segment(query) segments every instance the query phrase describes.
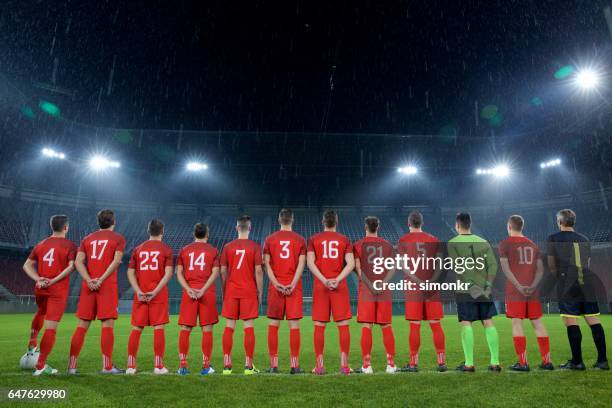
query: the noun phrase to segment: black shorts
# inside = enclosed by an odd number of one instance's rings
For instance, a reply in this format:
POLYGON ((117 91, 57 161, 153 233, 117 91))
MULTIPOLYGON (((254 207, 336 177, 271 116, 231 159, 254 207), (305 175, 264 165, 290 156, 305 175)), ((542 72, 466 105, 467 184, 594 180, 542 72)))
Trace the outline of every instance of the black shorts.
POLYGON ((479 301, 461 302, 457 301, 457 312, 459 321, 468 321, 472 322, 477 321, 487 320, 498 314, 494 303, 489 301, 479 301))
POLYGON ((559 301, 559 312, 562 317, 570 317, 591 316, 595 316, 600 314, 599 308, 597 302, 575 301, 559 301))

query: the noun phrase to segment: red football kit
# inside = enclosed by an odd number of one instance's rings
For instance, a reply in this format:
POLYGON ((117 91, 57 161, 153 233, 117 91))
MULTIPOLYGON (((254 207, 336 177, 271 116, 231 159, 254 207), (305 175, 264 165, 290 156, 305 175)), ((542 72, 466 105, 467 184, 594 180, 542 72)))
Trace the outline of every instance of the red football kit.
MULTIPOLYGON (((392 320, 392 299, 389 293, 384 293, 380 296, 374 296, 371 292, 370 288, 360 279, 358 300, 357 321, 360 323, 390 324, 392 320)), ((373 276, 371 273, 373 262, 372 256, 387 258, 393 256, 393 251, 391 246, 385 239, 378 237, 365 237, 353 244, 355 258, 359 259, 362 271, 366 278, 373 283, 373 276)), ((385 275, 380 275, 374 279, 383 279, 385 275)))
MULTIPOLYGON (((53 279, 68 267, 69 263, 75 259, 77 250, 76 245, 71 241, 65 238, 57 237, 49 237, 36 245, 29 256, 29 259, 37 262, 37 268, 39 276, 49 279, 53 279)), ((69 292, 69 275, 49 287, 45 288, 35 287, 35 298, 39 309, 38 313, 44 315, 44 319, 59 322, 64 312, 69 292)))
MULTIPOLYGON (((294 278, 299 261, 300 256, 306 254, 306 243, 303 237, 294 232, 281 230, 274 233, 267 237, 264 246, 264 254, 270 255, 270 265, 275 277, 281 285, 290 285, 294 278)), ((296 319, 301 319, 303 316, 303 301, 302 284, 301 279, 297 283, 295 288, 290 295, 283 295, 270 283, 268 289, 268 303, 267 316, 272 319, 281 320, 285 318, 289 320, 296 319)))
MULTIPOLYGON (((84 253, 86 257, 85 262, 90 278, 100 278, 114 259, 116 252, 125 252, 126 239, 121 235, 111 230, 100 230, 90 234, 83 239, 78 251, 84 253)), ((87 285, 83 280, 77 312, 77 317, 83 320, 104 320, 117 318, 118 296, 117 269, 110 274, 97 291, 91 291, 87 285)))
MULTIPOLYGON (((341 272, 345 264, 345 254, 353 252, 352 246, 348 238, 340 233, 328 231, 323 231, 309 238, 307 252, 314 252, 315 256, 315 263, 319 270, 325 278, 332 279, 336 278, 341 272)), ((352 315, 350 304, 350 296, 346 279, 342 280, 335 290, 328 289, 319 279, 314 278, 313 290, 312 319, 315 321, 330 322, 330 312, 336 322, 350 319, 352 315)))
MULTIPOLYGON (((129 264, 129 268, 135 270, 135 276, 142 293, 153 292, 165 275, 165 268, 169 266, 173 266, 173 256, 172 249, 160 240, 148 240, 143 243, 134 249, 129 264)), ((132 313, 132 325, 140 327, 149 326, 154 326, 167 324, 169 320, 168 313, 168 289, 166 284, 155 297, 148 302, 142 302, 138 299, 138 295, 135 292, 132 313)))
MULTIPOLYGON (((425 292, 418 290, 406 291, 405 316, 406 320, 438 320, 443 318, 443 306, 439 296, 439 292, 429 291, 425 292)), ((424 232, 412 232, 406 234, 400 238, 398 245, 398 251, 400 255, 406 254, 411 258, 415 259, 418 257, 433 258, 441 252, 441 245, 438 239, 432 235, 424 232)), ((415 271, 416 277, 423 281, 433 278, 434 269, 428 268, 425 265, 415 271)))
POLYGON ((238 320, 247 320, 257 318, 259 313, 259 302, 255 274, 256 266, 262 265, 262 252, 259 244, 249 239, 237 239, 225 245, 221 255, 220 265, 227 267, 228 273, 227 281, 225 285, 223 306, 222 309, 222 316, 229 319, 238 320))
MULTIPOLYGON (((220 267, 218 250, 210 244, 201 242, 193 242, 182 249, 179 254, 177 260, 177 266, 180 265, 183 269, 183 275, 190 288, 196 289, 200 289, 206 284, 212 273, 213 267, 220 267)), ((198 319, 200 326, 212 325, 218 323, 218 313, 216 303, 216 288, 213 283, 200 299, 191 299, 185 291, 183 291, 180 308, 179 320, 178 324, 192 327, 196 326, 198 319)))
MULTIPOLYGON (((537 269, 537 264, 540 257, 540 251, 538 246, 526 237, 509 237, 500 243, 498 250, 501 258, 506 258, 509 263, 511 272, 520 284, 526 286, 530 286, 534 281, 537 269)), ((525 297, 519 293, 515 286, 508 280, 506 286, 506 314, 508 318, 535 319, 542 317, 542 309, 538 294, 534 292, 530 297, 525 297)))

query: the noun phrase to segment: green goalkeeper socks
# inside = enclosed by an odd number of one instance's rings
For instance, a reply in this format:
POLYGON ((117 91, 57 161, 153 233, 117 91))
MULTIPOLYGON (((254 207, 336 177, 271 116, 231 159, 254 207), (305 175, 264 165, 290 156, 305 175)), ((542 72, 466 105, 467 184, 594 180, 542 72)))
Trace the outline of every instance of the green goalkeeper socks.
POLYGON ((474 366, 474 337, 473 330, 472 326, 462 326, 461 337, 465 360, 465 366, 474 366))
POLYGON ((486 327, 485 330, 486 339, 487 341, 491 356, 490 363, 492 365, 499 365, 499 339, 497 329, 494 327, 486 327))

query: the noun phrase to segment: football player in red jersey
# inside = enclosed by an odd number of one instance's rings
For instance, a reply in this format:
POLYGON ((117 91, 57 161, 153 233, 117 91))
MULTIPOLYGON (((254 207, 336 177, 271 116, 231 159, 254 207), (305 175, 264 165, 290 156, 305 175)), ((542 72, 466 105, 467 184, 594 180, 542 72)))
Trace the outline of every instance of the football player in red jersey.
POLYGON ((508 220, 507 224, 508 238, 499 244, 500 265, 507 279, 506 290, 506 316, 512 320, 512 332, 515 349, 519 361, 509 368, 514 371, 530 371, 526 355, 526 339, 523 328, 523 319, 529 319, 535 330, 542 360, 541 369, 550 370, 554 369, 550 356, 550 349, 548 333, 541 319, 543 314, 537 288, 543 276, 544 269, 538 246, 522 234, 525 219, 518 215, 512 215, 508 220))
MULTIPOLYGON (((361 345, 363 365, 357 372, 368 374, 373 374, 371 363, 372 339, 372 325, 377 323, 381 327, 387 360, 386 372, 390 374, 398 372, 394 362, 395 348, 395 340, 392 328, 392 298, 388 290, 382 293, 374 288, 372 270, 374 257, 387 258, 393 258, 393 249, 389 243, 378 235, 380 221, 377 217, 369 216, 364 219, 366 237, 354 243, 355 268, 360 279, 359 289, 357 321, 362 324, 361 345)), ((387 282, 392 278, 394 271, 387 271, 385 277, 381 274, 378 278, 382 281, 387 282)))
MULTIPOLYGON (((410 323, 409 345, 410 349, 410 361, 402 370, 412 372, 418 371, 421 321, 428 320, 432 331, 432 336, 437 358, 437 369, 441 372, 447 371, 445 352, 445 336, 440 321, 443 317, 443 308, 439 292, 412 290, 406 292, 406 313, 405 317, 410 323)), ((405 254, 414 259, 421 257, 427 258, 442 257, 442 247, 438 239, 422 230, 423 222, 423 215, 419 212, 412 212, 408 218, 408 225, 410 232, 401 237, 398 244, 398 250, 399 254, 405 254)), ((428 264, 415 271, 405 271, 408 278, 418 284, 427 281, 434 282, 438 280, 441 272, 441 268, 427 268, 428 264)))
POLYGON ((270 358, 270 373, 278 373, 278 333, 280 320, 287 319, 290 330, 290 374, 303 373, 299 365, 300 337, 299 321, 303 316, 303 298, 301 277, 305 266, 306 258, 306 243, 303 237, 292 231, 294 216, 290 209, 282 209, 279 214, 278 219, 280 230, 267 237, 264 246, 264 261, 269 279, 267 315, 269 319, 268 334, 268 347, 270 358))
POLYGON ((224 246, 221 257, 221 275, 224 288, 224 295, 222 311, 222 316, 226 318, 226 326, 223 333, 224 375, 232 374, 232 362, 231 355, 233 344, 233 336, 236 320, 244 320, 244 346, 246 356, 244 374, 251 375, 259 372, 253 364, 253 359, 255 343, 254 326, 254 319, 258 317, 259 311, 259 304, 262 298, 263 284, 262 254, 260 245, 249 239, 251 228, 251 220, 249 216, 243 215, 237 219, 236 229, 238 234, 238 239, 232 241, 224 246))
POLYGON ((37 336, 44 322, 45 331, 41 339, 39 359, 32 375, 37 376, 43 374, 56 374, 57 370, 46 364, 47 358, 55 343, 57 327, 64 313, 69 293, 69 276, 74 270, 74 264, 77 248, 74 243, 66 238, 69 227, 68 217, 64 215, 53 215, 50 220, 52 235, 36 245, 23 266, 25 273, 36 282, 35 289, 35 297, 38 308, 32 323, 32 327, 28 349, 30 353, 36 348, 37 336))
POLYGON ((113 365, 112 358, 114 343, 114 322, 117 318, 118 296, 117 270, 121 263, 126 243, 125 238, 114 231, 115 225, 115 216, 112 210, 105 209, 97 212, 97 221, 100 229, 86 236, 81 243, 75 261, 75 266, 83 280, 76 316, 79 320, 71 341, 68 374, 76 374, 77 359, 83 345, 86 332, 90 326, 92 320, 99 319, 102 325, 101 336, 101 347, 103 358, 102 374, 123 374, 124 370, 118 369, 113 365))
POLYGON ((345 278, 354 270, 355 263, 352 246, 348 238, 336 231, 338 220, 337 213, 333 210, 329 210, 324 213, 322 221, 325 230, 309 238, 307 250, 307 264, 314 277, 313 292, 312 317, 314 324, 314 345, 316 364, 312 374, 321 375, 325 373, 323 358, 324 344, 324 334, 326 325, 330 320, 330 313, 338 325, 341 360, 341 374, 349 374, 353 371, 349 367, 348 358, 350 347, 350 337, 349 324, 352 316, 349 289, 345 278))
POLYGON ((187 364, 189 345, 189 339, 192 328, 197 325, 198 321, 202 329, 202 367, 200 374, 205 375, 214 373, 214 369, 210 365, 213 342, 212 332, 214 326, 218 321, 218 314, 216 302, 216 293, 215 282, 219 275, 219 257, 218 250, 208 243, 209 229, 206 224, 199 223, 194 226, 193 233, 195 240, 181 250, 177 259, 176 268, 177 278, 184 290, 181 302, 179 318, 180 331, 179 336, 179 353, 180 367, 177 374, 185 375, 189 373, 187 364))
POLYGON ((169 322, 168 308, 169 304, 167 283, 172 276, 173 268, 173 253, 171 248, 162 241, 164 230, 164 225, 160 220, 154 219, 149 222, 148 227, 149 240, 145 241, 133 250, 127 272, 128 279, 134 291, 134 297, 131 322, 132 326, 128 346, 128 367, 125 374, 136 374, 136 359, 141 335, 145 326, 153 326, 154 338, 154 374, 162 375, 169 373, 163 362, 165 351, 165 334, 164 325, 169 322))

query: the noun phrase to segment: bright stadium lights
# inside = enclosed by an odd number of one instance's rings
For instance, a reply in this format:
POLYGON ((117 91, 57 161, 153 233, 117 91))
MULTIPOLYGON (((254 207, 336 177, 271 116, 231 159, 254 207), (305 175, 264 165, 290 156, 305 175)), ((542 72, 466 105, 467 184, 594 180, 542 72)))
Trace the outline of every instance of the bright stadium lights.
POLYGON ((490 168, 479 168, 476 170, 476 174, 479 175, 492 175, 496 177, 507 177, 510 173, 510 168, 506 165, 500 165, 490 168))
POLYGON ((545 168, 554 167, 561 165, 561 159, 555 159, 551 160, 548 160, 550 161, 540 163, 540 168, 545 169, 545 168))
POLYGON ((600 81, 600 77, 598 73, 591 69, 585 69, 577 72, 575 78, 575 82, 577 86, 581 89, 585 91, 589 91, 594 89, 598 86, 600 81))
POLYGON ((120 163, 116 161, 113 161, 101 156, 93 156, 89 161, 89 165, 93 170, 98 171, 105 170, 109 168, 120 168, 120 163))
POLYGON ((63 160, 67 157, 66 156, 63 152, 58 152, 50 148, 43 148, 41 152, 43 156, 50 158, 58 159, 63 160))
POLYGON ((408 166, 398 167, 397 172, 401 174, 408 175, 413 175, 417 174, 418 170, 415 166, 410 165, 408 166))
POLYGON ((186 163, 186 167, 187 171, 194 172, 199 172, 208 169, 208 165, 204 163, 193 161, 186 163))

